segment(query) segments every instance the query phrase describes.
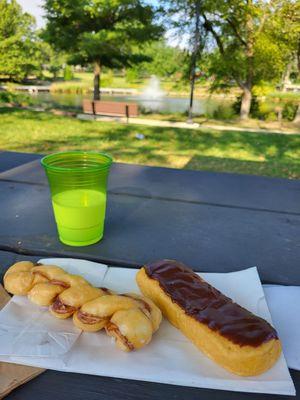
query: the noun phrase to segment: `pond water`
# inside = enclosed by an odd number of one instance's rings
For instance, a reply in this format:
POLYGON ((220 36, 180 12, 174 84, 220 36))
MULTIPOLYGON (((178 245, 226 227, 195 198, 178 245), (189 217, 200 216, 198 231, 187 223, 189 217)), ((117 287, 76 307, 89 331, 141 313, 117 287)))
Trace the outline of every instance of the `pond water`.
MULTIPOLYGON (((190 99, 182 97, 170 97, 150 98, 148 99, 142 95, 138 96, 126 95, 102 95, 100 99, 108 101, 118 101, 135 102, 139 104, 145 112, 176 113, 183 113, 187 111, 190 99)), ((44 92, 32 95, 36 100, 37 104, 46 106, 59 107, 66 107, 78 110, 82 109, 82 102, 83 98, 91 98, 91 95, 54 93, 44 92)), ((206 97, 208 98, 194 99, 194 103, 193 112, 198 115, 206 113, 211 114, 214 110, 220 106, 225 107, 229 107, 232 101, 225 98, 214 98, 206 97)))

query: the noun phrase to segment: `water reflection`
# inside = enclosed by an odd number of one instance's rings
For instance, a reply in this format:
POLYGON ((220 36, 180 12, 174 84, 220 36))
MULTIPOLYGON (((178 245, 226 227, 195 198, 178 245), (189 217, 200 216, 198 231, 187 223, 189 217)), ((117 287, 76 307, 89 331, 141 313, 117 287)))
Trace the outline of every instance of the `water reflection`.
MULTIPOLYGON (((145 112, 158 111, 164 113, 183 113, 187 111, 189 102, 189 98, 173 97, 165 97, 147 98, 142 95, 131 96, 129 95, 102 95, 101 98, 108 101, 118 101, 135 102, 139 104, 145 112)), ((91 97, 89 95, 41 92, 34 96, 38 103, 45 106, 60 107, 70 107, 78 110, 82 109, 82 102, 83 98, 91 97)), ((208 98, 195 99, 193 110, 195 114, 200 115, 206 113, 211 113, 220 106, 229 106, 232 102, 227 99, 219 99, 206 97, 208 98)))

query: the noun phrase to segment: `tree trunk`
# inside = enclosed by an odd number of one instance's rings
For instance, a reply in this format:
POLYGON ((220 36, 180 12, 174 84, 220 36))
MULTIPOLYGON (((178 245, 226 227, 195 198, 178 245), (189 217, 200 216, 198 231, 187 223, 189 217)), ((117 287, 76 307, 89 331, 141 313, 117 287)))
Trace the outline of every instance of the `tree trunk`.
POLYGON ((188 113, 188 122, 192 123, 193 115, 193 103, 194 95, 195 77, 195 67, 193 67, 192 70, 191 82, 190 91, 190 99, 188 113))
POLYGON ((286 87, 289 83, 290 85, 290 76, 293 62, 289 62, 287 65, 283 75, 282 80, 281 88, 282 92, 286 92, 286 87))
POLYGON ((101 69, 101 65, 99 61, 96 61, 94 65, 94 90, 93 99, 96 100, 100 100, 100 79, 101 69))
POLYGON ((297 59, 297 64, 298 74, 298 78, 300 78, 300 38, 298 42, 297 57, 296 55, 297 59))
POLYGON ((199 52, 200 44, 200 0, 198 0, 196 3, 195 27, 194 38, 194 45, 191 62, 191 73, 190 80, 191 78, 190 95, 190 100, 188 112, 188 122, 192 122, 193 112, 194 89, 195 83, 195 72, 196 66, 197 56, 199 52))
POLYGON ((241 105, 240 112, 240 118, 243 120, 245 120, 249 118, 250 111, 251 107, 252 98, 252 94, 251 90, 247 87, 244 87, 243 90, 241 105))
POLYGON ((294 118, 293 123, 299 125, 300 127, 300 102, 299 104, 294 118))
MULTIPOLYGON (((242 101, 240 111, 240 119, 244 120, 248 119, 250 113, 252 98, 252 90, 254 74, 254 43, 255 39, 254 32, 254 23, 253 16, 249 10, 246 17, 246 26, 245 24, 246 32, 245 54, 246 56, 246 82, 242 89, 243 89, 242 101)), ((253 0, 247 0, 247 4, 250 9, 252 8, 253 0)))

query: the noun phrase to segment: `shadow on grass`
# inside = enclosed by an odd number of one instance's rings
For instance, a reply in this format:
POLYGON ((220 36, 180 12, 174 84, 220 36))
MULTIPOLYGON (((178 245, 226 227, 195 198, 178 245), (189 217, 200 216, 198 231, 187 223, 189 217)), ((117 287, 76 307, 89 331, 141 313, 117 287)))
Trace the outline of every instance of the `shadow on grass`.
POLYGON ((283 163, 271 161, 265 162, 250 161, 238 160, 230 158, 222 158, 202 156, 195 156, 190 159, 190 161, 182 168, 192 170, 199 170, 217 172, 221 172, 219 171, 230 173, 247 174, 263 176, 288 178, 291 179, 300 179, 300 164, 292 163, 283 163))
POLYGON ((64 150, 81 149, 103 151, 110 153, 116 160, 120 161, 165 166, 172 166, 169 156, 175 158, 180 156, 191 160, 184 168, 218 171, 246 173, 261 175, 299 178, 300 160, 300 135, 267 134, 261 133, 229 131, 223 132, 217 130, 207 129, 196 130, 142 126, 122 124, 115 122, 105 122, 85 121, 52 114, 12 108, 0 108, 0 113, 2 132, 10 140, 9 147, 3 138, 2 147, 6 149, 42 153, 64 150), (145 137, 140 142, 136 137, 136 133, 142 133, 145 137), (33 131, 37 132, 32 140, 28 140, 33 131))

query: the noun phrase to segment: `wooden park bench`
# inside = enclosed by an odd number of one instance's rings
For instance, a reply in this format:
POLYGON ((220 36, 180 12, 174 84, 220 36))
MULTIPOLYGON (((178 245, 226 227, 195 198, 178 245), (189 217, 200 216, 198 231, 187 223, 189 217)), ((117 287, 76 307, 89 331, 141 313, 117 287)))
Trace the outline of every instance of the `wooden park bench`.
POLYGON ((128 117, 126 118, 133 117, 138 117, 138 105, 135 103, 118 102, 106 101, 93 101, 86 99, 83 102, 83 112, 88 114, 101 115, 109 116, 128 117))

